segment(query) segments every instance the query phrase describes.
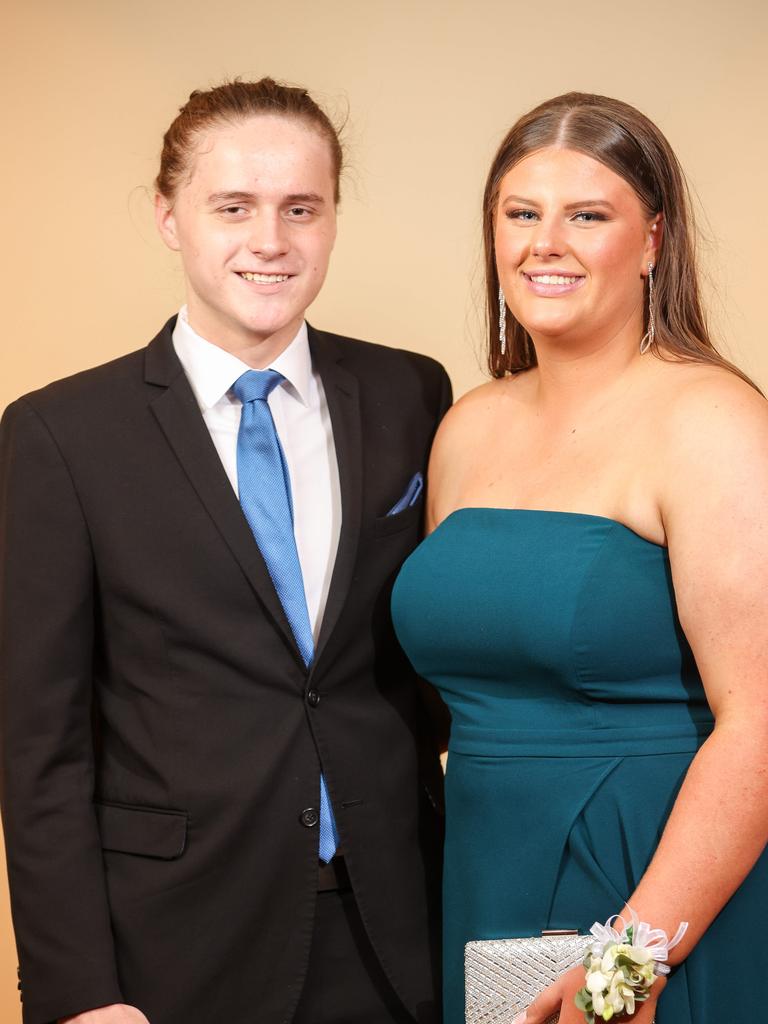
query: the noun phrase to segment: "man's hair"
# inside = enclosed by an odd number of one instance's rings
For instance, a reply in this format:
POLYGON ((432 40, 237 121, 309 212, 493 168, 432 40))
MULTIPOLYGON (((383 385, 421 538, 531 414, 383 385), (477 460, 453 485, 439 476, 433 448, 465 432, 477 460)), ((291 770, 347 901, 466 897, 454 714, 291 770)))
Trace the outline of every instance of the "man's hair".
POLYGON ((340 178, 343 162, 343 153, 339 130, 333 124, 328 116, 304 89, 286 85, 266 77, 254 82, 230 81, 206 91, 194 90, 164 135, 159 172, 155 182, 155 189, 171 204, 181 184, 189 174, 196 144, 204 132, 221 124, 235 124, 259 115, 277 116, 301 122, 318 132, 328 143, 332 162, 335 202, 340 199, 340 178))

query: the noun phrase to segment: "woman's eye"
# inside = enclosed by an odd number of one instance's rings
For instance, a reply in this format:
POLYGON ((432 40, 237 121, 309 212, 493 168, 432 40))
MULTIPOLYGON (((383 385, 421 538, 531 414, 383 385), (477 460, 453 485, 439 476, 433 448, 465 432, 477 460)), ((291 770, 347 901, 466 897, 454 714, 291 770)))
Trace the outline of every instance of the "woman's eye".
POLYGON ((582 223, 591 223, 599 221, 603 221, 607 218, 602 214, 594 211, 581 211, 574 215, 574 219, 582 223))
POLYGON ((507 218, 514 220, 518 220, 522 222, 532 222, 536 217, 535 211, 524 209, 515 209, 507 212, 507 218))

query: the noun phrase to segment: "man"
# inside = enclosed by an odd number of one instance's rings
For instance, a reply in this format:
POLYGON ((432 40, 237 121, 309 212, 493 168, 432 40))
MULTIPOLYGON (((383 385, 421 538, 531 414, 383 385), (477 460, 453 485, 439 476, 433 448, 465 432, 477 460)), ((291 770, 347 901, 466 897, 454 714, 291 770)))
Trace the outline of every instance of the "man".
POLYGON ((145 349, 36 392, 10 406, 2 425, 2 639, 4 820, 25 1024, 207 1024, 437 1021, 435 936, 439 855, 439 764, 418 703, 415 678, 392 635, 388 594, 397 569, 420 538, 422 478, 433 433, 451 398, 445 371, 428 359, 308 328, 303 315, 321 287, 333 245, 341 152, 334 128, 306 92, 263 80, 194 93, 165 136, 156 207, 160 235, 182 257, 188 304, 145 349))

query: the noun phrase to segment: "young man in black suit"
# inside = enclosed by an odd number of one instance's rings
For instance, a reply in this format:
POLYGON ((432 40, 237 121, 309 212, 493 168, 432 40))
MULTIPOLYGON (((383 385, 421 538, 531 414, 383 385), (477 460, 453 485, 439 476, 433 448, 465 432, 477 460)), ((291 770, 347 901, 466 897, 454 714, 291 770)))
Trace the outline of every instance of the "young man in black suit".
POLYGON ((388 610, 392 579, 421 534, 421 482, 433 433, 451 398, 443 368, 426 358, 309 328, 303 316, 323 282, 334 240, 341 152, 334 128, 306 93, 264 79, 193 94, 165 137, 156 204, 159 231, 184 262, 188 304, 145 349, 30 394, 9 407, 2 424, 0 540, 2 559, 3 806, 25 1024, 251 1024, 437 1021, 437 946, 441 774, 418 699, 416 681, 394 638, 388 610))

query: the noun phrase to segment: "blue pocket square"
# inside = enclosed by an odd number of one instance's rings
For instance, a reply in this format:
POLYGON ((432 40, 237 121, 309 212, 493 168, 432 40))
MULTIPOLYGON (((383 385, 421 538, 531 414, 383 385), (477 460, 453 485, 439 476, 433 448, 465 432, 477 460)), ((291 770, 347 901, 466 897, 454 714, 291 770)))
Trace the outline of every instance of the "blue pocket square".
POLYGON ((417 472, 410 480, 403 495, 392 507, 386 515, 391 516, 397 514, 414 505, 421 494, 424 484, 423 476, 421 472, 417 472))

